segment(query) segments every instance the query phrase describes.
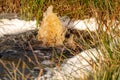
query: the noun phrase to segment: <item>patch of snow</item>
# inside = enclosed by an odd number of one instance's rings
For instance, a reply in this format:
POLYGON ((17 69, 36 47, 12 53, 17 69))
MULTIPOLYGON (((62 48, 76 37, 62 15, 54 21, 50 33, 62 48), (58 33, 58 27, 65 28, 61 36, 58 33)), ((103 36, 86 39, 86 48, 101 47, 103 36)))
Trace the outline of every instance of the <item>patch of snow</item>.
POLYGON ((1 19, 0 22, 0 37, 4 36, 5 35, 17 34, 31 30, 35 30, 37 28, 36 25, 36 21, 35 20, 33 21, 27 21, 16 19, 10 19, 12 20, 6 19, 1 19))
MULTIPOLYGON (((98 21, 94 18, 92 18, 81 20, 72 21, 69 17, 65 16, 61 17, 60 18, 60 19, 64 27, 66 27, 79 30, 85 30, 94 31, 98 30, 98 28, 99 24, 101 25, 99 26, 103 26, 103 30, 106 31, 106 26, 103 24, 98 23, 100 21, 98 21)), ((120 26, 119 21, 116 20, 112 22, 112 23, 111 25, 111 20, 108 20, 107 26, 108 25, 112 26, 111 30, 112 29, 116 28, 117 25, 119 30, 120 30, 120 26), (118 24, 119 24, 119 25, 118 26, 118 24)))
POLYGON ((72 58, 69 59, 58 68, 57 67, 53 68, 49 68, 47 74, 44 75, 44 76, 36 78, 36 80, 39 78, 39 80, 41 79, 45 80, 43 79, 48 80, 70 80, 79 79, 83 79, 90 74, 93 74, 93 70, 91 65, 89 64, 92 64, 92 60, 93 61, 97 63, 97 59, 101 59, 100 58, 102 59, 102 56, 101 51, 94 48, 92 49, 86 50, 80 53, 72 58))
POLYGON ((98 29, 98 24, 95 18, 89 18, 91 19, 78 20, 74 22, 74 29, 82 30, 86 30, 95 31, 98 29))
MULTIPOLYGON (((0 19, 0 37, 4 36, 5 35, 17 34, 31 30, 35 30, 37 28, 36 24, 36 20, 31 21, 27 21, 16 19, 10 19, 12 20, 6 19, 0 19)), ((72 21, 69 17, 65 16, 61 17, 60 18, 60 19, 62 23, 63 26, 69 28, 81 30, 85 30, 96 31, 98 28, 98 24, 95 18, 86 19, 82 20, 72 21)), ((115 21, 112 26, 113 26, 113 27, 120 23, 117 21, 115 21)), ((105 26, 103 26, 103 29, 106 30, 105 26)), ((120 25, 118 25, 118 29, 120 29, 120 25)))

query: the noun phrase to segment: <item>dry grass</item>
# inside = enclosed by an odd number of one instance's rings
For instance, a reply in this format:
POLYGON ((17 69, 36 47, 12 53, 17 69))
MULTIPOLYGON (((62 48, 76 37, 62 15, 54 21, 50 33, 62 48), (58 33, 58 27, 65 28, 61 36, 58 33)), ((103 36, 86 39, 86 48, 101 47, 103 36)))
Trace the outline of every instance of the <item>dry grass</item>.
POLYGON ((20 8, 19 10, 21 3, 20 5, 20 0, 0 0, 0 13, 4 13, 2 12, 7 13, 19 13, 19 12, 20 8))
POLYGON ((43 42, 43 46, 52 47, 63 45, 63 42, 65 38, 64 34, 65 34, 62 24, 59 19, 55 13, 53 13, 53 6, 49 6, 51 7, 48 7, 47 11, 43 13, 45 14, 42 16, 44 16, 40 26, 39 27, 38 35, 37 36, 38 40, 43 42))
POLYGON ((83 1, 79 0, 70 1, 68 0, 59 0, 61 1, 57 0, 53 1, 54 0, 34 0, 36 1, 30 0, 32 1, 26 0, 1 0, 0 3, 1 4, 0 7, 0 13, 17 13, 22 14, 22 17, 26 19, 26 18, 29 19, 36 19, 41 20, 43 15, 42 16, 43 11, 44 13, 48 7, 48 6, 53 5, 54 5, 54 12, 58 13, 57 14, 57 15, 62 16, 68 16, 73 19, 77 19, 80 18, 82 19, 87 18, 91 16, 93 12, 91 12, 90 6, 89 8, 86 4, 85 5, 83 1))

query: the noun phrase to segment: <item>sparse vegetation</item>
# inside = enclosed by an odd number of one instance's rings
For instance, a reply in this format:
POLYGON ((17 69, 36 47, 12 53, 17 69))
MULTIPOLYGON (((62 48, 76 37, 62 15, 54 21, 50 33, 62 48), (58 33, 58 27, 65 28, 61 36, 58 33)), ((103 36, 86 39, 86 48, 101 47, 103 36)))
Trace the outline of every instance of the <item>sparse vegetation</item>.
MULTIPOLYGON (((98 31, 94 32, 94 34, 93 36, 93 32, 87 31, 83 34, 81 32, 77 31, 75 33, 73 37, 73 41, 74 45, 78 47, 83 50, 86 49, 93 48, 91 47, 96 47, 100 48, 104 56, 104 60, 101 64, 101 60, 98 60, 98 63, 93 65, 92 66, 94 70, 94 75, 89 75, 91 76, 93 80, 120 80, 120 34, 120 28, 119 30, 120 24, 120 0, 1 0, 0 3, 0 13, 17 13, 21 14, 24 19, 34 19, 38 20, 38 24, 42 19, 43 13, 47 8, 49 5, 53 5, 54 7, 54 12, 56 12, 58 16, 68 16, 72 19, 75 20, 79 19, 83 19, 87 18, 94 17, 97 19, 99 26, 99 27, 98 31), (105 25, 106 31, 103 30, 103 25, 105 25), (86 35, 85 33, 89 34, 89 38, 83 36, 87 36, 86 35), (116 25, 113 25, 115 21, 118 21, 116 25), (115 26, 114 27, 114 28, 111 27, 115 26), (77 37, 76 35, 77 33, 77 37)), ((20 60, 17 63, 17 64, 14 62, 7 62, 3 60, 0 60, 0 64, 2 64, 5 69, 7 73, 6 76, 11 80, 17 80, 20 78, 23 80, 32 79, 31 75, 35 75, 36 77, 35 73, 31 73, 31 68, 28 67, 28 65, 20 60), (27 76, 24 71, 26 68, 28 73, 27 76)), ((62 54, 59 55, 55 49, 51 49, 54 51, 52 51, 53 57, 51 61, 54 61, 58 60, 58 63, 55 65, 53 66, 59 66, 62 61, 63 61, 61 57, 66 58, 66 56, 62 54)), ((35 66, 36 66, 40 68, 40 71, 39 71, 37 76, 41 76, 43 71, 39 62, 35 55, 34 54, 35 62, 32 62, 30 58, 29 59, 32 64, 30 65, 35 66)), ((73 55, 75 55, 81 50, 77 49, 73 50, 72 47, 68 48, 65 44, 65 48, 73 55)), ((3 75, 4 77, 4 74, 1 74, 0 75, 3 75)), ((32 51, 32 46, 31 49, 32 51)))

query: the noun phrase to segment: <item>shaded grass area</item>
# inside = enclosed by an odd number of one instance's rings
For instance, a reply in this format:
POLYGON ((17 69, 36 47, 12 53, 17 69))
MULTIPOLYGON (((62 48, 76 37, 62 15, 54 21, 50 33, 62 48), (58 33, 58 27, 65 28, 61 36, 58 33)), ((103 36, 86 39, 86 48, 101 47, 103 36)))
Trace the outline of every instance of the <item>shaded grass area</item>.
MULTIPOLYGON (((52 0, 1 0, 0 3, 0 13, 12 13, 21 14, 24 19, 37 19, 38 21, 42 19, 43 12, 47 9, 48 6, 52 4, 54 7, 54 12, 55 12, 60 16, 68 16, 74 20, 78 19, 82 19, 86 18, 95 17, 98 21, 99 26, 99 30, 93 33, 89 31, 84 32, 74 31, 70 32, 70 37, 72 33, 73 35, 73 43, 75 44, 70 44, 70 46, 65 46, 71 53, 72 54, 76 54, 80 51, 75 47, 78 47, 82 49, 83 50, 88 49, 94 47, 99 47, 103 53, 103 54, 105 58, 104 63, 101 63, 99 59, 98 62, 98 63, 92 66, 94 70, 94 75, 92 76, 94 79, 95 80, 119 80, 120 78, 120 67, 119 69, 120 63, 120 32, 118 28, 118 27, 120 24, 120 22, 116 25, 114 29, 112 29, 114 21, 120 21, 120 1, 118 0, 54 0, 56 1, 52 0), (103 26, 104 24, 107 30, 105 31, 103 30, 103 26), (86 35, 86 33, 88 34, 87 37, 82 37, 86 35), (73 46, 74 45, 75 49, 74 51, 73 46), (111 20, 110 22, 108 21, 111 20)), ((15 66, 19 66, 19 61, 18 64, 10 63, 10 66, 12 66, 12 68, 6 67, 6 65, 1 61, 0 61, 6 69, 8 74, 9 79, 17 79, 22 76, 22 78, 23 80, 28 78, 30 75, 28 75, 28 77, 24 74, 24 69, 26 68, 30 70, 24 63, 24 61, 22 67, 23 70, 21 71, 17 69, 19 68, 15 66), (11 71, 12 73, 12 74, 10 73, 11 71)), ((58 66, 59 66, 62 59, 61 60, 61 55, 55 54, 53 54, 54 58, 52 58, 53 63, 55 61, 57 60, 55 59, 56 57, 59 61, 59 63, 55 65, 58 66)), ((42 70, 40 70, 39 73, 40 76, 42 74, 42 70)), ((54 51, 53 49, 53 53, 56 53, 55 49, 54 51)), ((62 56, 66 57, 63 55, 62 55, 62 56)), ((66 42, 68 41, 67 39, 66 42)))

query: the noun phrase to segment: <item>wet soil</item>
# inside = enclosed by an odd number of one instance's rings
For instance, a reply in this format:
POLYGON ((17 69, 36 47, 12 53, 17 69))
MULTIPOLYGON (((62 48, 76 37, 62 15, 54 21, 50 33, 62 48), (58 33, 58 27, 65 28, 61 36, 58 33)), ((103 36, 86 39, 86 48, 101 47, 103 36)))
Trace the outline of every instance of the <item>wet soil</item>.
MULTIPOLYGON (((13 63, 17 65, 19 62, 20 60, 20 69, 23 65, 24 62, 32 71, 34 68, 35 67, 40 67, 37 71, 41 69, 43 69, 47 67, 53 67, 57 65, 58 64, 63 63, 61 62, 65 60, 63 59, 69 58, 73 56, 74 55, 69 52, 71 51, 69 51, 62 46, 58 47, 42 47, 41 43, 36 39, 36 33, 37 35, 36 31, 29 31, 27 32, 15 35, 7 35, 3 37, 0 38, 0 74, 4 74, 5 75, 0 75, 0 76, 1 79, 5 78, 6 74, 8 74, 8 72, 7 72, 5 67, 6 65, 9 69, 11 65, 12 67, 11 63, 13 63), (49 61, 52 62, 47 64, 43 63, 45 61, 49 61), (58 59, 63 58, 60 60, 58 59)), ((27 70, 27 68, 25 69, 26 73, 31 73, 31 72, 27 70)), ((34 72, 33 70, 32 72, 34 72)))

